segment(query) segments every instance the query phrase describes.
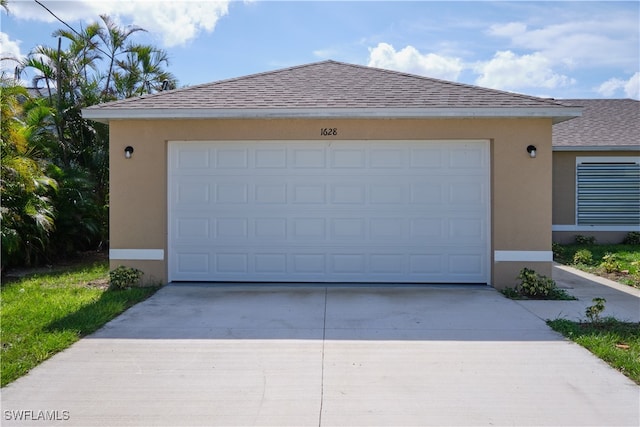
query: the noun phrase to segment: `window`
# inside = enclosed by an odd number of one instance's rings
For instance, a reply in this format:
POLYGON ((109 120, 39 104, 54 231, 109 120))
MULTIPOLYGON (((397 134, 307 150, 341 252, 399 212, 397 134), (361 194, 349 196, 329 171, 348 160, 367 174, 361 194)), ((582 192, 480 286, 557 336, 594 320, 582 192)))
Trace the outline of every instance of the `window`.
POLYGON ((578 157, 576 167, 576 188, 577 192, 576 203, 576 225, 640 225, 640 157, 578 157))

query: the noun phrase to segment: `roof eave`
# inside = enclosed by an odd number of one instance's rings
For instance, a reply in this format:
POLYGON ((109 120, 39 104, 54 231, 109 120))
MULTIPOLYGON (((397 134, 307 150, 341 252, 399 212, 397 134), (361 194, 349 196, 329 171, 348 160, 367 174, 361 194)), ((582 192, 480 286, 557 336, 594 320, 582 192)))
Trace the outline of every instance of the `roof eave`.
POLYGON ((591 151, 595 152, 618 151, 640 151, 640 145, 616 145, 588 146, 553 146, 553 151, 565 152, 591 151))
POLYGON ((270 118, 317 118, 328 119, 347 118, 396 119, 405 118, 409 119, 430 118, 552 118, 554 124, 581 116, 582 108, 552 107, 531 107, 509 108, 504 108, 297 108, 241 109, 234 108, 222 109, 207 109, 203 108, 185 109, 162 109, 156 108, 144 109, 138 108, 132 109, 118 108, 108 109, 94 108, 82 109, 83 118, 107 123, 111 120, 152 119, 247 119, 270 118))

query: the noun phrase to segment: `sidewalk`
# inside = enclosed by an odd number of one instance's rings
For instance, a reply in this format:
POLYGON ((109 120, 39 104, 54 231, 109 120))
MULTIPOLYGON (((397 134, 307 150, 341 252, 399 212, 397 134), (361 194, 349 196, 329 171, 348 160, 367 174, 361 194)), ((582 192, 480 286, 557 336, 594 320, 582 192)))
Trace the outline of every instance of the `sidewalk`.
POLYGON ((576 321, 586 320, 585 309, 594 304, 592 299, 598 297, 606 299, 605 309, 601 317, 614 317, 621 321, 640 322, 640 290, 629 286, 623 285, 613 281, 587 273, 565 265, 555 264, 553 268, 553 277, 559 288, 566 290, 569 294, 577 298, 577 300, 569 301, 516 300, 517 303, 543 320, 554 320, 559 318, 576 321))

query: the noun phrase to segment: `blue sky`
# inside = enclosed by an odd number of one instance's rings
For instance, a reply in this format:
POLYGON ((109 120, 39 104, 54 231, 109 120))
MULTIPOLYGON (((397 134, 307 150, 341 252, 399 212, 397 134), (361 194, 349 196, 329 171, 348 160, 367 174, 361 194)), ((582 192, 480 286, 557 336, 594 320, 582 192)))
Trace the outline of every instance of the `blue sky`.
MULTIPOLYGON (((153 44, 166 50, 171 60, 169 70, 178 78, 180 87, 329 59, 396 70, 454 81, 539 96, 559 98, 640 98, 640 2, 580 1, 468 1, 372 1, 265 1, 109 0, 41 0, 46 6, 76 29, 98 19, 99 14, 106 13, 123 25, 135 24, 147 29, 148 33, 137 33, 136 41, 153 44)), ((24 56, 38 44, 57 45, 51 33, 63 26, 33 1, 9 0, 10 13, 1 12, 0 44, 3 58, 24 56)), ((2 70, 12 75, 15 64, 3 59, 2 70)))

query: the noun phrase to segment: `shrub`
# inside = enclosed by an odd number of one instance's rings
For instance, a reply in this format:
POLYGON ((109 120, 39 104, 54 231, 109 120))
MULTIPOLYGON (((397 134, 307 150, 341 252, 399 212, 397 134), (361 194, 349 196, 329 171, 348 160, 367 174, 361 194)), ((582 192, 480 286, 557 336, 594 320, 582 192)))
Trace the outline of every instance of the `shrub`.
POLYGON ((552 242, 552 250, 554 258, 561 258, 564 256, 565 252, 565 248, 560 244, 556 242, 552 242))
POLYGON ((506 297, 512 299, 526 299, 565 300, 575 300, 576 298, 567 293, 565 290, 557 288, 555 281, 543 275, 539 274, 531 269, 525 268, 520 271, 518 278, 522 282, 515 288, 505 288, 500 291, 506 297))
POLYGON ((603 260, 600 265, 607 273, 611 273, 619 271, 621 267, 616 254, 613 254, 608 252, 603 256, 603 260))
POLYGON ((593 298, 592 301, 595 304, 587 307, 585 311, 586 316, 592 323, 596 323, 600 321, 600 314, 604 311, 606 299, 602 298, 593 298))
POLYGON ((508 288, 501 289, 500 292, 505 296, 508 298, 513 299, 520 299, 520 294, 517 290, 513 288, 507 287, 508 288))
POLYGON ((139 284, 139 282, 144 273, 136 268, 120 266, 115 269, 109 272, 110 280, 110 286, 115 289, 125 289, 133 286, 139 284))
POLYGON ((522 295, 534 298, 541 298, 546 297, 550 294, 552 290, 556 289, 556 282, 545 276, 539 274, 533 270, 524 267, 521 271, 518 277, 521 281, 519 288, 522 295))
POLYGON ((586 249, 581 249, 574 254, 573 259, 573 264, 578 264, 589 265, 593 263, 593 257, 592 252, 586 249))
POLYGON ((629 232, 625 238, 623 242, 624 244, 635 245, 640 245, 640 232, 629 232))
POLYGON ((576 235, 575 238, 575 243, 579 245, 592 245, 596 244, 596 238, 593 236, 576 235))

